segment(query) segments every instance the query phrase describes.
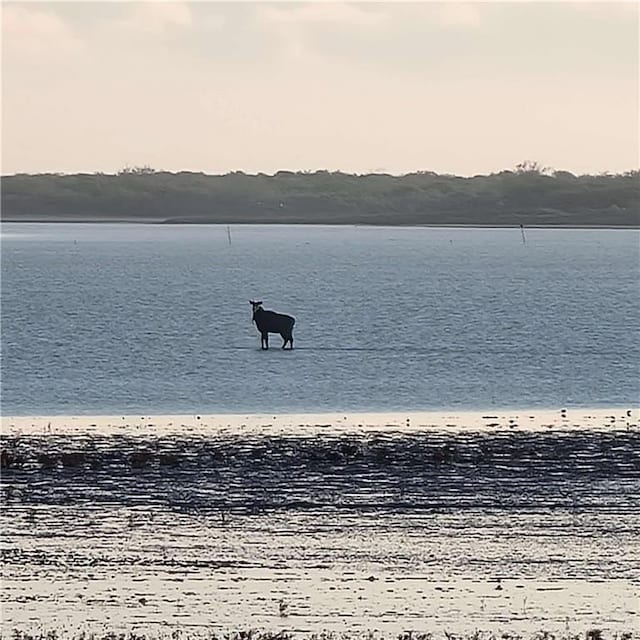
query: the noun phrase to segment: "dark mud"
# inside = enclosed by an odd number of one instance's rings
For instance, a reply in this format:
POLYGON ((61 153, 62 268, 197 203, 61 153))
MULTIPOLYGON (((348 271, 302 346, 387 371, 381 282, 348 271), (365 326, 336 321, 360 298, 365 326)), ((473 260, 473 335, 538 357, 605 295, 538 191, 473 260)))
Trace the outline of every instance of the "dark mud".
POLYGON ((576 432, 471 434, 432 433, 353 435, 326 437, 281 436, 157 437, 23 435, 2 437, 3 502, 10 507, 73 505, 104 500, 126 506, 157 506, 178 512, 205 513, 222 509, 241 514, 326 510, 391 512, 457 511, 471 508, 511 510, 595 509, 599 514, 628 512, 640 507, 637 490, 640 472, 640 431, 580 433, 576 432))

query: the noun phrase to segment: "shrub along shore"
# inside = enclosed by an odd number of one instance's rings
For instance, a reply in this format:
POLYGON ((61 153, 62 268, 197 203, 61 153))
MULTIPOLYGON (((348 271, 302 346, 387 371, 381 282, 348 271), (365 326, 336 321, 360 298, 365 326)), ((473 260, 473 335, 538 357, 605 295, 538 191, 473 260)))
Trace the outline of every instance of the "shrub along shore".
POLYGON ((536 163, 523 163, 515 169, 492 174, 463 177, 422 171, 399 176, 379 173, 362 175, 326 171, 304 172, 280 171, 273 175, 236 172, 221 175, 187 172, 170 173, 145 167, 125 169, 116 174, 19 174, 2 177, 2 220, 28 222, 115 222, 257 224, 313 224, 481 226, 600 227, 640 227, 640 170, 620 174, 580 175, 540 168, 536 163))

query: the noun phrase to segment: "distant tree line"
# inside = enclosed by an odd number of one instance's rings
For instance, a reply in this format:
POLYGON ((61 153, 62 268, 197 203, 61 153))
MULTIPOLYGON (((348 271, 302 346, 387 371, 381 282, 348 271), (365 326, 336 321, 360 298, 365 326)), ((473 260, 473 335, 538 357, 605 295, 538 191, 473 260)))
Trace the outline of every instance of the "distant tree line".
POLYGON ((515 168, 490 175, 463 177, 421 171, 400 176, 378 173, 362 175, 325 171, 305 172, 279 171, 274 175, 234 172, 222 175, 187 172, 172 173, 145 167, 125 168, 117 174, 18 174, 2 177, 1 209, 3 221, 140 221, 174 223, 273 223, 406 225, 445 225, 640 226, 640 170, 620 174, 580 175, 543 168, 536 163, 525 162, 515 168))

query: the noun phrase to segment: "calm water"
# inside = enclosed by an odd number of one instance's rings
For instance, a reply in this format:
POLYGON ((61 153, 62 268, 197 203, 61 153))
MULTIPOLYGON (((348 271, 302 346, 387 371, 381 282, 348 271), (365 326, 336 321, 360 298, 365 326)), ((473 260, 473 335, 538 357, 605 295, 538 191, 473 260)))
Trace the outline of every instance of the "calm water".
POLYGON ((335 410, 420 409, 451 407, 566 406, 626 405, 638 399, 640 367, 639 233, 619 230, 527 230, 525 247, 518 228, 496 230, 249 226, 233 227, 230 246, 225 227, 55 224, 3 224, 2 229, 2 410, 4 414, 153 413, 335 410), (277 335, 268 354, 259 350, 259 336, 251 321, 248 299, 263 299, 266 307, 296 315, 295 351, 281 353, 277 335))

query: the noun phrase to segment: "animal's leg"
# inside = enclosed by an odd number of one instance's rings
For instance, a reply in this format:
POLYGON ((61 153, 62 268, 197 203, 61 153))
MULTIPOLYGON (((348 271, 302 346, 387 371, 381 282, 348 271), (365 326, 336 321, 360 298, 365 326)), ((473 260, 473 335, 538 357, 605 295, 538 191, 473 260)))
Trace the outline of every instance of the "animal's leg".
POLYGON ((288 338, 286 334, 284 333, 282 333, 280 334, 283 340, 282 349, 285 349, 288 341, 288 338))
POLYGON ((261 334, 261 343, 262 349, 267 350, 268 348, 268 332, 266 332, 261 334))

